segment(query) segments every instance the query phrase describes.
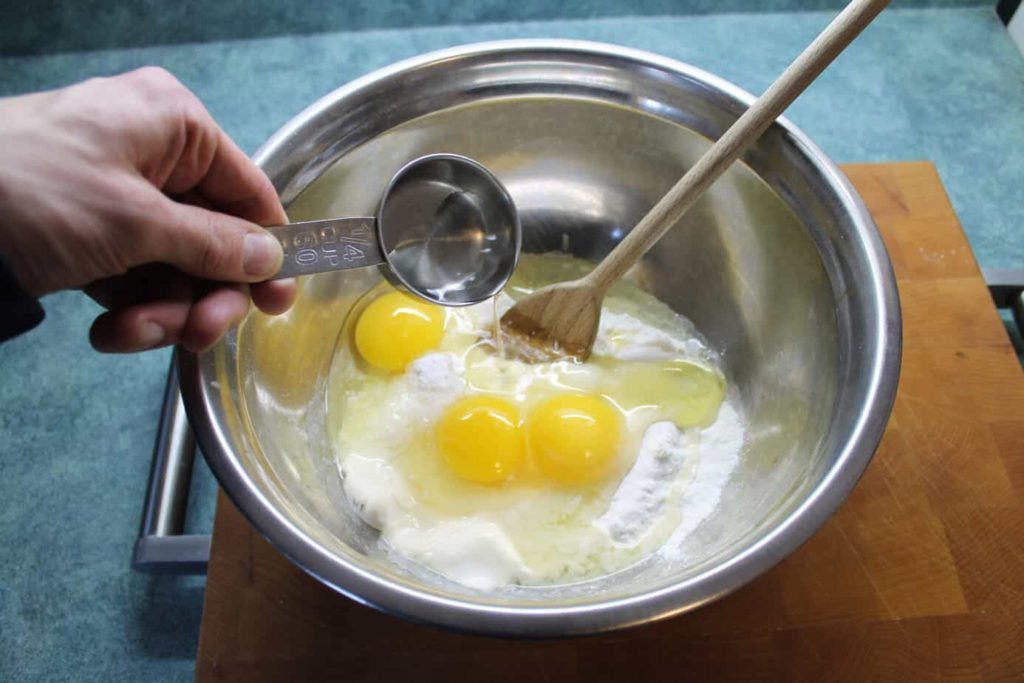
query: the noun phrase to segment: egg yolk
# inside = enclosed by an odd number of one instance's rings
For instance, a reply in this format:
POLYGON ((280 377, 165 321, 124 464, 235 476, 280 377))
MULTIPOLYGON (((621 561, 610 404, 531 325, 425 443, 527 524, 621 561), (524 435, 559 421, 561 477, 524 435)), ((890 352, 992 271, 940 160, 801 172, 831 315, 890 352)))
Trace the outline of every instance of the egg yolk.
POLYGON ((527 419, 527 438, 531 454, 540 470, 551 479, 566 484, 577 484, 592 480, 603 474, 617 454, 621 429, 621 418, 610 402, 598 396, 587 394, 565 394, 549 398, 536 406, 527 419))
POLYGON ((458 401, 448 408, 436 428, 438 446, 447 465, 460 478, 480 484, 496 484, 514 476, 522 466, 525 459, 525 440, 520 427, 518 412, 514 405, 501 398, 485 396, 469 396, 458 401))
POLYGON ((390 372, 402 372, 411 361, 440 344, 444 329, 444 315, 440 308, 400 292, 391 292, 378 298, 368 305, 359 317, 355 330, 355 345, 361 357, 372 366, 390 372))

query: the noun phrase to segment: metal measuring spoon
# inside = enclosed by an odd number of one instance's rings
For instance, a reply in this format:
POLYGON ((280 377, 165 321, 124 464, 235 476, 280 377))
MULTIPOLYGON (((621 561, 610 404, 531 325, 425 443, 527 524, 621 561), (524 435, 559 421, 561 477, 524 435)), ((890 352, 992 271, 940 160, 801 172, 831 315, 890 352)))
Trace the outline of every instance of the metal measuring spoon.
POLYGON ((517 263, 521 245, 521 231, 514 203, 500 181, 478 162, 455 154, 433 154, 410 161, 393 176, 382 197, 376 217, 351 217, 302 222, 266 228, 281 242, 285 253, 281 270, 270 279, 380 265, 386 279, 429 301, 454 307, 482 302, 498 293, 509 279, 517 263))

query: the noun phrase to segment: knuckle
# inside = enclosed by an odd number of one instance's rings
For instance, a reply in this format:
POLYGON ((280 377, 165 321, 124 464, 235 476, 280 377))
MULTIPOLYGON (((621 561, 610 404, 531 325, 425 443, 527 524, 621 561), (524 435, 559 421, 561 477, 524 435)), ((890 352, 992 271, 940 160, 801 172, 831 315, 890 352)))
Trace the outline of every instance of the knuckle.
POLYGON ((162 94, 179 90, 184 88, 175 76, 165 69, 158 66, 145 66, 128 73, 125 77, 131 80, 138 87, 154 94, 162 94))
POLYGON ((213 216, 207 216, 204 224, 198 232, 198 264, 201 270, 211 276, 218 274, 225 278, 235 274, 236 258, 230 246, 230 240, 218 229, 213 216))
POLYGON ((198 98, 171 73, 162 67, 146 66, 125 75, 136 94, 152 108, 174 119, 188 120, 197 105, 199 106, 198 98))

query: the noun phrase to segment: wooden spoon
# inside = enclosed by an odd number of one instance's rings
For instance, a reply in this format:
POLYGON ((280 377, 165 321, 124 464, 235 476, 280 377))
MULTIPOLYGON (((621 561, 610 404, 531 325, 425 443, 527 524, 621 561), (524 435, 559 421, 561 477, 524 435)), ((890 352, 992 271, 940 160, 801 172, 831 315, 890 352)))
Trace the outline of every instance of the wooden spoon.
POLYGON ((500 322, 501 330, 513 354, 527 361, 550 360, 569 356, 581 361, 589 357, 598 331, 602 302, 608 288, 644 255, 684 214, 713 182, 726 170, 885 7, 890 0, 855 0, 846 7, 764 93, 714 144, 629 233, 616 248, 585 277, 543 288, 522 299, 503 315, 500 322))

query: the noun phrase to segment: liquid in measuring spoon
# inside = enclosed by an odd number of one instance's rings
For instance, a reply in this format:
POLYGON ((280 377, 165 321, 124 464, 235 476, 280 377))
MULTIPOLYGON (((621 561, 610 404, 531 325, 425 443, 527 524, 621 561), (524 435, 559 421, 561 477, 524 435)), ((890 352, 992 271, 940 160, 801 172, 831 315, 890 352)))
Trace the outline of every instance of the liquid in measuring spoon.
POLYGON ((384 221, 397 217, 424 217, 409 224, 403 240, 394 246, 389 254, 392 265, 416 281, 421 289, 428 292, 438 301, 459 300, 453 294, 473 287, 475 283, 492 278, 502 265, 505 248, 500 244, 491 244, 495 240, 487 232, 485 211, 475 194, 442 183, 431 183, 395 191, 383 216, 384 221))

